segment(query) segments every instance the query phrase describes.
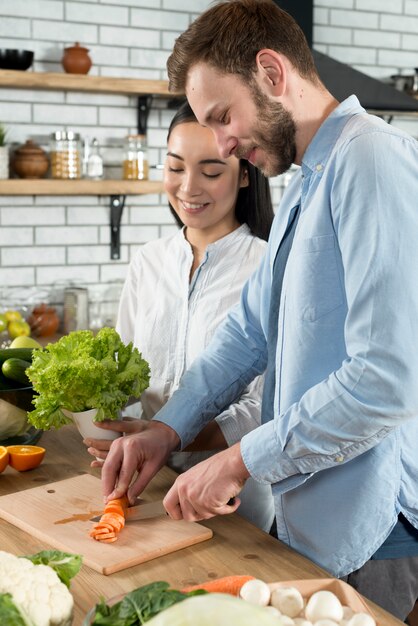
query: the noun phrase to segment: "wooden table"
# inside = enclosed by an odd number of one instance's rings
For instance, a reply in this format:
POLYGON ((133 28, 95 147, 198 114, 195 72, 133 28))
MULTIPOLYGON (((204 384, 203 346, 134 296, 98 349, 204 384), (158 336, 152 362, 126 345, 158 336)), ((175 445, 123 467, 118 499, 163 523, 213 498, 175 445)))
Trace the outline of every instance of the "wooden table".
MULTIPOLYGON (((250 574, 269 582, 313 578, 329 578, 328 574, 308 560, 258 529, 236 514, 211 519, 204 523, 213 530, 214 537, 210 540, 105 577, 84 565, 72 582, 71 589, 75 603, 75 616, 73 626, 80 626, 86 613, 99 599, 101 595, 107 598, 129 591, 144 584, 159 580, 166 580, 175 588, 231 574, 250 574)), ((44 433, 39 444, 46 448, 47 452, 43 464, 31 472, 19 473, 9 467, 0 475, 0 496, 56 481, 88 472, 99 477, 99 471, 90 468, 90 457, 81 441, 79 433, 70 425, 59 430, 44 433)), ((0 519, 0 548, 18 555, 30 554, 50 547, 8 523, 0 519)), ((169 468, 163 468, 147 488, 146 493, 149 498, 157 499, 164 496, 176 476, 169 468)), ((379 607, 369 603, 377 618, 380 626, 398 626, 402 623, 379 607)))

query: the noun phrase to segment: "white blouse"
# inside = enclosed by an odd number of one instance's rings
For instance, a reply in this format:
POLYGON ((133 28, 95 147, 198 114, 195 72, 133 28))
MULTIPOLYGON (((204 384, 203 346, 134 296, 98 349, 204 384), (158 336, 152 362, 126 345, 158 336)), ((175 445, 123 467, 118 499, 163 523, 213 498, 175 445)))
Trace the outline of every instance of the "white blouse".
MULTIPOLYGON (((183 374, 207 345, 230 308, 238 302, 243 285, 258 265, 266 249, 266 242, 252 235, 245 223, 220 240, 208 245, 203 259, 190 281, 190 274, 193 262, 192 248, 184 236, 184 228, 174 235, 151 241, 142 246, 131 261, 120 300, 117 329, 124 343, 132 341, 149 363, 151 373, 150 386, 141 396, 141 418, 152 419, 177 388, 183 374)), ((232 445, 260 424, 262 385, 262 377, 258 377, 247 389, 237 402, 230 406, 216 418, 228 445, 232 445)), ((242 502, 239 512, 268 531, 274 516, 270 486, 257 483, 250 478, 240 495, 242 502)), ((210 456, 214 452, 179 452, 172 455, 170 465, 178 471, 183 471, 210 456)), ((130 406, 126 414, 133 415, 130 406)))

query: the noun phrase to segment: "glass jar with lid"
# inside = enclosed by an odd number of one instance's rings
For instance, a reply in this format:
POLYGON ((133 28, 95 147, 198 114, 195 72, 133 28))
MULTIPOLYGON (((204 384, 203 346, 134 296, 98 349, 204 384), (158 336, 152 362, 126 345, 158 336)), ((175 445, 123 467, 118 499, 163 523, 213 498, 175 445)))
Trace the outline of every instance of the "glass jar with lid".
POLYGON ((71 131, 58 131, 51 134, 50 156, 51 168, 51 177, 55 179, 77 179, 81 178, 81 148, 80 135, 71 131))
POLYGON ((128 180, 147 180, 149 172, 147 145, 146 135, 127 135, 125 142, 123 168, 123 179, 128 180))

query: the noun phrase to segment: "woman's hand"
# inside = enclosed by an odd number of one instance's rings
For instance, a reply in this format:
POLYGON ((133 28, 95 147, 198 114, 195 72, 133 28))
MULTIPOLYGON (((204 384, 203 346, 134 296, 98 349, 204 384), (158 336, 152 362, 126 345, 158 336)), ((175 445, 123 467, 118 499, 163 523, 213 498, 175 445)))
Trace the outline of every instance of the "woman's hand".
MULTIPOLYGON (((126 417, 122 420, 106 420, 102 422, 95 422, 95 425, 104 430, 109 430, 129 435, 140 432, 146 428, 146 424, 143 420, 126 417)), ((91 467, 96 467, 101 468, 108 454, 112 440, 87 438, 82 441, 87 446, 87 450, 92 456, 96 457, 94 461, 91 462, 91 467)))

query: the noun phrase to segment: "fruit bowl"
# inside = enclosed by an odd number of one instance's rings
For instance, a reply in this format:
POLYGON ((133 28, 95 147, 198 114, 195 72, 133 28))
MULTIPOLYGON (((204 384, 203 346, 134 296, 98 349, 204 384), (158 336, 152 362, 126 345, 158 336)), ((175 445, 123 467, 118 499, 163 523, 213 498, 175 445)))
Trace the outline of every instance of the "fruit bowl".
POLYGON ((22 386, 21 384, 8 379, 0 372, 0 445, 24 445, 36 443, 40 438, 43 431, 36 429, 28 424, 27 417, 27 412, 33 410, 32 400, 34 396, 34 392, 31 386, 22 386))

